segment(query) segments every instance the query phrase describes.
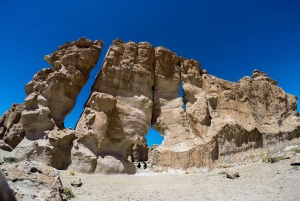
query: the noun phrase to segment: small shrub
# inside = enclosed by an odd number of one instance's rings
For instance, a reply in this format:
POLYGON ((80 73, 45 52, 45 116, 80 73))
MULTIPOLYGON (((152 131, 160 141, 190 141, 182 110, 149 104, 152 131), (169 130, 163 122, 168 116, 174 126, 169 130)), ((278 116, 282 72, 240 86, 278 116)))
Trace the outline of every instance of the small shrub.
POLYGON ((263 157, 262 160, 262 162, 267 162, 268 158, 269 157, 263 157))
POLYGON ((16 162, 15 158, 9 157, 3 157, 3 161, 6 163, 12 163, 16 162))
POLYGON ((74 171, 69 171, 69 173, 72 177, 73 176, 75 175, 74 171))
POLYGON ((282 156, 279 156, 275 157, 267 157, 266 161, 272 163, 274 163, 279 162, 279 161, 284 159, 284 157, 282 156))
POLYGON ((188 171, 185 171, 185 174, 189 174, 188 171))
POLYGON ((277 156, 279 157, 275 157, 274 163, 279 162, 279 161, 284 159, 284 157, 282 156, 277 156))
POLYGON ((299 170, 300 169, 296 166, 293 166, 294 171, 295 170, 299 170))
POLYGON ((67 197, 68 200, 72 198, 75 198, 75 196, 72 191, 72 189, 68 187, 64 187, 64 193, 67 197))
POLYGON ((226 174, 226 172, 225 171, 221 171, 221 172, 218 173, 220 174, 226 174))
POLYGON ((296 153, 300 153, 300 148, 296 148, 292 150, 296 152, 296 153))

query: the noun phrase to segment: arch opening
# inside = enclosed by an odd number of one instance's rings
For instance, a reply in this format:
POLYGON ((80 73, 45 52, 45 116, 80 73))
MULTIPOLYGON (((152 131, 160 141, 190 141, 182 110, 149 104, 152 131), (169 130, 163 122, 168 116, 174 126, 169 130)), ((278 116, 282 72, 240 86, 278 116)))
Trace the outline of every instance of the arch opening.
POLYGON ((150 128, 146 136, 147 143, 148 147, 152 147, 154 144, 154 146, 161 145, 164 139, 162 135, 157 131, 153 128, 152 129, 152 125, 150 123, 150 128))
POLYGON ((180 81, 179 86, 179 95, 183 100, 183 108, 185 112, 186 110, 186 102, 183 91, 182 82, 183 81, 180 81))

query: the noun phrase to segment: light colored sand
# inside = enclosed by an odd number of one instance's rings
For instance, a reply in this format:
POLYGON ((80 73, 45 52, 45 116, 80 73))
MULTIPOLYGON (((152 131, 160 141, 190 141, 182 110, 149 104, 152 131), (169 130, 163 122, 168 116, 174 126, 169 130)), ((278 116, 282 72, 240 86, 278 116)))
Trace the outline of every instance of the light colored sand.
POLYGON ((258 162, 251 164, 230 168, 231 171, 238 171, 241 177, 234 180, 227 179, 224 174, 219 173, 227 169, 218 169, 207 173, 189 174, 165 174, 139 173, 135 175, 115 175, 85 174, 75 173, 75 176, 69 175, 69 171, 61 171, 61 178, 64 186, 71 187, 76 196, 72 201, 107 200, 177 200, 223 200, 249 200, 253 201, 257 200, 261 201, 268 200, 282 200, 287 201, 300 200, 300 168, 294 169, 290 164, 292 159, 287 159, 274 164, 258 162), (83 185, 80 187, 73 187, 69 184, 74 177, 81 178, 83 185))

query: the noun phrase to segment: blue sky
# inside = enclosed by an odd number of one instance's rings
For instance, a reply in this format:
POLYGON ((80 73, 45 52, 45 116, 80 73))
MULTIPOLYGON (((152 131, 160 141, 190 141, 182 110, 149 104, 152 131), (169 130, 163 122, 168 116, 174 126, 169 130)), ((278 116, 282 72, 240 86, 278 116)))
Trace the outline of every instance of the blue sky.
MULTIPOLYGON (((300 96, 300 0, 254 0, 244 1, 238 0, 160 1, 155 0, 147 1, 121 0, 117 1, 102 0, 50 1, 33 0, 29 1, 17 1, 1 0, 0 5, 0 60, 1 72, 0 115, 6 111, 13 103, 22 103, 25 97, 24 87, 32 78, 34 74, 43 68, 51 66, 43 59, 44 55, 52 53, 59 46, 68 41, 73 41, 83 36, 93 40, 100 39, 105 43, 99 62, 92 72, 88 82, 77 99, 77 104, 73 111, 67 118, 65 123, 66 127, 73 127, 82 112, 84 103, 89 94, 93 80, 100 68, 104 56, 113 39, 119 38, 126 42, 130 40, 137 42, 145 41, 149 42, 154 46, 163 46, 184 57, 196 59, 202 63, 202 67, 215 76, 232 81, 237 81, 245 75, 251 76, 253 70, 258 69, 264 71, 271 77, 279 82, 279 86, 289 93, 300 96)), ((161 137, 152 133, 148 137, 149 144, 160 143, 161 137)))

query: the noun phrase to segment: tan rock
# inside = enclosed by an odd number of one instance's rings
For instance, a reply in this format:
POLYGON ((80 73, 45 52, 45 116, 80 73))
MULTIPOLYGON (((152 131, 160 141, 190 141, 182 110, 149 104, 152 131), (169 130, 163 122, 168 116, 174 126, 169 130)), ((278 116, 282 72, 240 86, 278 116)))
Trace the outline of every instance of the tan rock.
POLYGON ((57 51, 49 55, 45 56, 45 60, 51 64, 52 68, 42 70, 35 75, 32 81, 27 84, 25 88, 28 96, 25 100, 26 109, 22 114, 22 121, 25 131, 26 137, 30 139, 40 139, 45 135, 45 131, 52 130, 55 126, 61 129, 64 128, 63 122, 67 114, 69 114, 75 105, 77 96, 88 79, 90 71, 93 69, 97 62, 103 45, 103 41, 92 41, 85 38, 81 38, 74 42, 69 42, 59 47, 57 51))
POLYGON ((118 174, 122 173, 133 174, 136 172, 136 168, 133 163, 132 163, 125 159, 118 159, 112 156, 107 155, 107 156, 102 157, 98 157, 97 162, 97 166, 95 172, 95 173, 112 174, 118 174))
MULTIPOLYGON (((87 148, 97 157, 98 157, 96 171, 100 172, 98 165, 105 169, 109 167, 104 161, 108 160, 106 156, 110 156, 126 163, 128 162, 126 158, 126 151, 129 145, 143 138, 148 133, 152 112, 152 90, 154 74, 153 64, 154 60, 154 48, 148 43, 143 42, 138 44, 132 42, 124 43, 117 38, 110 47, 104 61, 100 72, 97 76, 90 97, 85 106, 85 109, 76 126, 76 130, 78 139, 78 143, 87 148)), ((118 173, 123 173, 132 170, 125 167, 123 171, 119 169, 111 172, 118 173)), ((81 154, 77 154, 77 157, 81 154)))

